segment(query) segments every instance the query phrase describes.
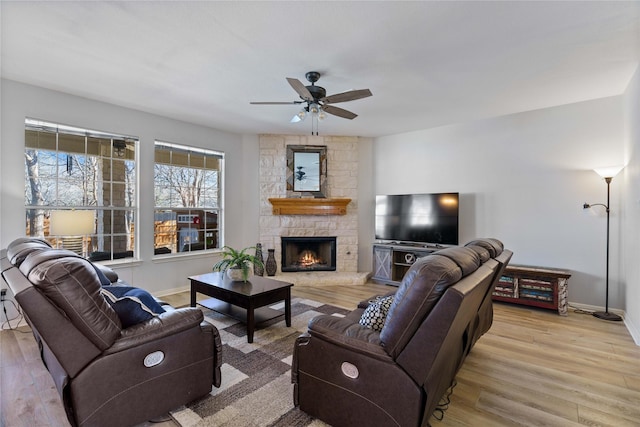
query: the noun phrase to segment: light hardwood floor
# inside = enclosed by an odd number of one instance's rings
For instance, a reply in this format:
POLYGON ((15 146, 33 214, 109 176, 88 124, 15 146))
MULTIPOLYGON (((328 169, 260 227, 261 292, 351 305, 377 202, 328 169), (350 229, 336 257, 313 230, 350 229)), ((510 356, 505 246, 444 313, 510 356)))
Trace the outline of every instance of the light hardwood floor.
MULTIPOLYGON (((457 383, 442 421, 431 418, 431 426, 566 426, 577 425, 600 426, 640 426, 640 347, 636 346, 622 323, 602 321, 589 315, 570 312, 568 317, 557 316, 556 312, 496 303, 494 323, 490 331, 479 340, 458 374, 457 383)), ((51 378, 41 365, 31 334, 3 330, 0 338, 0 426, 68 426, 51 378)), ((393 289, 385 286, 369 284, 362 286, 337 287, 329 286, 313 288, 294 287, 294 296, 312 299, 349 309, 362 299, 393 289)), ((188 292, 162 298, 177 306, 188 304, 188 292)))

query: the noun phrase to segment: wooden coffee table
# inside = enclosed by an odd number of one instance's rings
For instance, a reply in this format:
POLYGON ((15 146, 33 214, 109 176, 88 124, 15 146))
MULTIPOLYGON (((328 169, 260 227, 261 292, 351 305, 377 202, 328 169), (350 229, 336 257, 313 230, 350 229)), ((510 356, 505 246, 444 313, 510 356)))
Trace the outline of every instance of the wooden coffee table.
POLYGON ((196 303, 212 310, 246 323, 247 329, 247 342, 252 343, 256 324, 273 319, 284 314, 287 328, 291 326, 291 288, 294 284, 253 275, 248 282, 232 281, 224 273, 218 272, 188 277, 191 282, 190 305, 195 308, 196 303), (284 301, 285 305, 285 311, 275 310, 265 306, 284 301), (212 298, 196 302, 196 292, 212 297, 212 298))

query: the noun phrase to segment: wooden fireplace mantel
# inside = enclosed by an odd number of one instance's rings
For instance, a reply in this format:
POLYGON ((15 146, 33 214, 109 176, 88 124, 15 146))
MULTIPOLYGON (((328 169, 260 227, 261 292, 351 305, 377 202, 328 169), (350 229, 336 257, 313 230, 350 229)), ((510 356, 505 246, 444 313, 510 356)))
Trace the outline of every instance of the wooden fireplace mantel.
POLYGON ((345 215, 347 212, 347 205, 351 202, 351 198, 268 198, 273 207, 272 212, 275 215, 345 215))

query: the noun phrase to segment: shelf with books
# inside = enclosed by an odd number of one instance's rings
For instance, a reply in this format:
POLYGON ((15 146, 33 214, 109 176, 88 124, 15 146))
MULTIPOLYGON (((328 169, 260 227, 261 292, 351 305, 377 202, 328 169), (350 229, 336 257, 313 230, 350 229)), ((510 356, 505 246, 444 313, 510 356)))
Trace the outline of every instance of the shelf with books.
POLYGON ((493 300, 557 310, 560 315, 567 315, 568 279, 572 276, 568 271, 550 268, 516 265, 508 265, 493 292, 493 300))

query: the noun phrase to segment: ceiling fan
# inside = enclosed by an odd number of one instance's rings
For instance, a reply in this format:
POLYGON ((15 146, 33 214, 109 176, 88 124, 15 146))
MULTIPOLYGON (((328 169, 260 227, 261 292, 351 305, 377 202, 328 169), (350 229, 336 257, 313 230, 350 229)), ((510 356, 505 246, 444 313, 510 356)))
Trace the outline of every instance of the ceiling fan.
POLYGON ((296 122, 303 120, 307 113, 310 113, 321 117, 323 112, 350 120, 356 118, 357 114, 347 110, 331 105, 332 104, 350 101, 372 96, 370 89, 352 90, 332 95, 326 97, 326 91, 324 87, 314 85, 322 75, 316 71, 310 71, 305 74, 306 79, 312 84, 305 86, 300 80, 293 78, 286 78, 289 83, 302 100, 289 102, 250 102, 250 104, 259 105, 277 105, 306 104, 303 108, 291 121, 296 122))

